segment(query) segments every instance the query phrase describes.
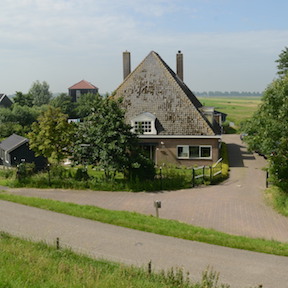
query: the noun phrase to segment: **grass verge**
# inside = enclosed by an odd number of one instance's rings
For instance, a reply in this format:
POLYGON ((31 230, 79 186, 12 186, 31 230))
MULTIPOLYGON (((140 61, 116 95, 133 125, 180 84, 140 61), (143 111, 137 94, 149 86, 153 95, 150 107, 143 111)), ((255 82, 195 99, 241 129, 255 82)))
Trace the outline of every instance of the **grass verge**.
POLYGON ((269 204, 272 205, 275 210, 281 214, 285 216, 288 216, 288 194, 283 191, 278 187, 277 186, 273 186, 266 189, 265 193, 266 195, 266 199, 267 199, 269 204))
POLYGON ((170 287, 195 288, 205 288, 230 287, 228 286, 217 285, 218 274, 212 271, 207 271, 203 272, 202 281, 193 284, 187 275, 184 274, 182 270, 178 269, 160 273, 149 273, 143 269, 137 268, 102 260, 94 260, 82 255, 78 255, 67 249, 56 250, 56 249, 43 243, 35 243, 17 238, 4 233, 0 233, 0 245, 1 249, 0 258, 0 287, 6 288, 19 287, 23 288, 38 287, 44 288, 49 287, 76 287, 123 288, 131 287, 138 288, 170 287))
POLYGON ((26 197, 17 195, 9 194, 5 192, 0 192, 0 199, 13 202, 61 213, 69 215, 88 219, 138 230, 189 240, 197 241, 222 246, 271 254, 284 256, 288 256, 288 243, 284 243, 272 240, 258 239, 241 236, 230 235, 225 233, 216 231, 212 229, 207 229, 190 225, 177 221, 158 218, 133 212, 121 211, 114 211, 92 206, 63 202, 47 199, 43 199, 31 197, 26 197))

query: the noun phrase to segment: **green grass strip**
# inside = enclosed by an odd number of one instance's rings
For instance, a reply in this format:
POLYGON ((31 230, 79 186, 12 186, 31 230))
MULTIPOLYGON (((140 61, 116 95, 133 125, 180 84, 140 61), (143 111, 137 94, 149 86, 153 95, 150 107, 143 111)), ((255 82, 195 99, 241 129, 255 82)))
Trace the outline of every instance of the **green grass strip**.
MULTIPOLYGON (((95 260, 83 255, 79 255, 67 249, 62 249, 58 250, 44 243, 35 243, 17 238, 4 233, 0 233, 0 245, 1 249, 0 258, 0 287, 10 288, 14 287, 29 288, 33 287, 50 288, 54 287, 93 288, 125 288, 129 287, 138 288, 173 288, 177 287, 188 288, 194 288, 209 287, 205 285, 205 279, 202 280, 202 284, 193 283, 184 273, 182 270, 175 270, 174 274, 152 272, 148 274, 147 270, 139 268, 102 260, 95 260)), ((212 271, 206 271, 214 283, 213 287, 224 287, 216 284, 216 274, 212 271)))
POLYGON ((1 192, 0 199, 52 211, 78 217, 129 228, 142 231, 189 240, 207 243, 222 246, 258 252, 284 256, 288 256, 288 243, 284 243, 272 240, 259 239, 240 236, 231 235, 211 229, 207 229, 190 225, 177 221, 158 218, 133 212, 121 211, 115 211, 87 205, 82 205, 32 197, 28 197, 1 192))

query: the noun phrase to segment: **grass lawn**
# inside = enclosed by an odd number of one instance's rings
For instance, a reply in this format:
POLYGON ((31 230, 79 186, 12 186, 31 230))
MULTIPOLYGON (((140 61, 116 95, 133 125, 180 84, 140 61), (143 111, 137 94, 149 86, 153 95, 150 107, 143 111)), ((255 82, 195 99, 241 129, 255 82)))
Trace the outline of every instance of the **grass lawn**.
POLYGON ((180 270, 173 270, 164 273, 150 273, 146 270, 134 267, 130 267, 102 260, 97 261, 82 255, 78 255, 66 249, 57 250, 43 243, 35 243, 10 236, 4 233, 0 233, 0 246, 1 250, 0 257, 0 287, 7 288, 55 287, 74 287, 125 288, 129 287, 150 288, 167 288, 171 287, 196 288, 206 288, 229 287, 216 284, 217 277, 217 273, 210 271, 204 271, 202 283, 196 283, 192 284, 191 280, 180 270), (208 286, 206 285, 207 281, 212 283, 208 286))
POLYGON ((61 213, 102 222, 129 228, 183 239, 208 243, 216 245, 240 249, 253 251, 284 256, 288 256, 288 243, 282 243, 277 241, 273 241, 261 239, 257 239, 240 236, 231 235, 211 229, 207 229, 190 225, 173 220, 169 220, 148 216, 133 212, 121 211, 114 211, 100 208, 93 206, 73 204, 74 203, 66 203, 58 201, 31 197, 27 197, 9 194, 5 192, 0 192, 0 199, 10 201, 61 213))
POLYGON ((261 101, 260 97, 251 98, 247 97, 239 98, 221 98, 207 97, 203 98, 199 97, 199 99, 204 106, 211 106, 215 107, 215 110, 228 114, 227 121, 234 122, 237 128, 239 127, 241 122, 245 120, 250 118, 257 109, 261 101))

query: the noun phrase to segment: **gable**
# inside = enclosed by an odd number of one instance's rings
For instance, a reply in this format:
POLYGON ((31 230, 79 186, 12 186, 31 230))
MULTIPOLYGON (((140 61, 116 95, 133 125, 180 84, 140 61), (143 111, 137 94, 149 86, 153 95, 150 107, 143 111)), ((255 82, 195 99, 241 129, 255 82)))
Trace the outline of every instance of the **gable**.
POLYGON ((116 91, 114 98, 118 99, 122 97, 122 106, 125 110, 125 115, 127 123, 142 113, 148 112, 154 115, 159 123, 157 131, 158 135, 216 135, 210 123, 199 110, 202 105, 191 91, 183 82, 169 67, 160 57, 158 54, 152 51, 125 80, 116 91))
POLYGON ((10 107, 13 103, 9 98, 8 96, 4 94, 0 94, 0 108, 1 106, 5 108, 10 107))
POLYGON ((29 140, 27 138, 20 136, 16 134, 13 134, 7 138, 0 143, 0 149, 9 153, 25 143, 29 142, 29 140))

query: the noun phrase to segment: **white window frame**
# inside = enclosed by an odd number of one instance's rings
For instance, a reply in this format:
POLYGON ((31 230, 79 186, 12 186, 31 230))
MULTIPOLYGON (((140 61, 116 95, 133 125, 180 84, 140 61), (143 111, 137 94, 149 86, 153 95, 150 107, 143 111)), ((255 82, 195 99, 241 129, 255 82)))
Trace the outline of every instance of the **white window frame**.
POLYGON ((177 145, 177 159, 212 159, 212 146, 210 145, 177 145), (195 147, 199 148, 199 153, 198 157, 191 157, 190 154, 190 147, 195 147), (201 157, 202 148, 209 148, 210 150, 210 156, 208 157, 201 157), (181 149, 186 151, 183 153, 187 155, 188 156, 179 156, 179 148, 183 148, 181 149))
POLYGON ((152 122, 150 121, 134 121, 134 131, 137 132, 141 132, 139 133, 143 132, 143 134, 150 134, 152 131, 152 122))
POLYGON ((145 112, 131 119, 132 132, 137 133, 141 132, 142 134, 147 135, 157 135, 157 131, 155 125, 156 120, 156 116, 148 112, 145 112), (141 122, 143 126, 143 130, 142 132, 139 128, 141 122))

